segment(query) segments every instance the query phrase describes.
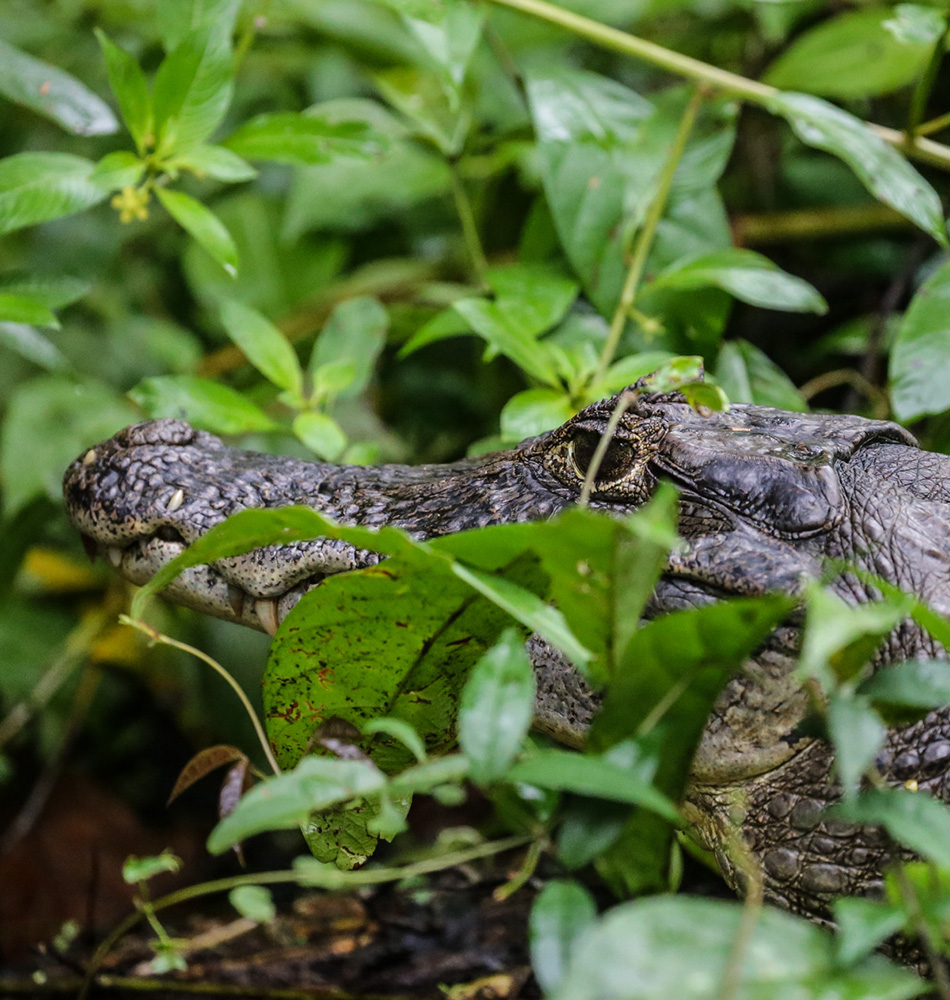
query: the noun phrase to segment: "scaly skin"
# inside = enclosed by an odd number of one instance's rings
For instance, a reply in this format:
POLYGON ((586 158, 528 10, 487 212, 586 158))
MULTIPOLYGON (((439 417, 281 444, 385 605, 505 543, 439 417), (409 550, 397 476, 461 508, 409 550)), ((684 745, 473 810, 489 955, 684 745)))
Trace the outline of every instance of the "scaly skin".
MULTIPOLYGON (((817 576, 827 558, 848 560, 920 596, 941 613, 950 613, 950 458, 920 451, 911 437, 896 425, 853 417, 806 415, 741 404, 722 414, 698 415, 677 394, 639 396, 621 419, 595 484, 590 505, 609 511, 627 512, 647 500, 660 477, 672 479, 680 490, 680 531, 688 546, 672 556, 647 610, 649 616, 708 603, 728 594, 798 593, 803 580, 817 576)), ((559 429, 509 451, 448 465, 344 467, 239 451, 179 421, 161 420, 130 427, 77 459, 66 472, 64 491, 69 515, 80 532, 128 579, 141 584, 210 527, 242 508, 307 504, 344 523, 399 526, 425 538, 490 524, 547 518, 577 501, 591 453, 617 403, 616 397, 591 406, 559 429)), ((791 909, 822 918, 835 894, 871 894, 879 888, 886 845, 878 832, 818 817, 820 807, 836 799, 829 746, 799 731, 808 703, 792 676, 800 631, 793 621, 777 631, 722 693, 694 760, 686 805, 699 837, 716 854, 728 880, 741 888, 731 849, 737 819, 749 850, 761 863, 767 896, 791 909)), ((373 564, 378 555, 326 540, 268 548, 187 571, 165 592, 170 599, 210 614, 272 632, 302 594, 329 574, 373 564)), ((877 764, 887 781, 897 785, 913 777, 925 790, 950 801, 950 711, 939 711, 912 727, 892 730, 877 764)), ((528 644, 539 678, 538 724, 568 743, 581 743, 595 705, 579 677, 560 655, 536 638, 528 644)), ((878 653, 876 666, 904 658, 945 655, 911 622, 897 629, 878 653)), ((855 577, 844 575, 833 586, 851 604, 873 596, 855 577)))

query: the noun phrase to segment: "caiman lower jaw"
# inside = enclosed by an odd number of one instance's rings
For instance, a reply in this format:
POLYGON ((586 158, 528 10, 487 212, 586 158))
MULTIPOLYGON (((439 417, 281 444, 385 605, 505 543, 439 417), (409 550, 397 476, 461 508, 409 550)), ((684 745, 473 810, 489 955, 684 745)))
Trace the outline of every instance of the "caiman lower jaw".
MULTIPOLYGON (((256 593, 219 564, 188 567, 162 592, 173 602, 214 617, 260 630, 273 636, 282 622, 305 593, 320 585, 327 577, 347 570, 329 567, 326 572, 317 572, 280 590, 256 593)), ((83 535, 83 544, 91 558, 101 556, 119 575, 140 587, 187 548, 184 542, 153 536, 133 541, 123 547, 98 543, 88 535, 83 535)))

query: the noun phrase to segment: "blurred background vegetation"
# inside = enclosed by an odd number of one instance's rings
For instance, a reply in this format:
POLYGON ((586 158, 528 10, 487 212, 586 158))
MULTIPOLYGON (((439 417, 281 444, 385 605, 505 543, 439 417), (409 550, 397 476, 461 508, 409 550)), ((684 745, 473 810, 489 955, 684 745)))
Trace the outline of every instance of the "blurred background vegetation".
MULTIPOLYGON (((56 868, 54 843, 89 852, 79 815, 130 831, 115 853, 149 852, 137 822, 168 826, 162 804, 179 768, 197 748, 218 741, 253 747, 236 704, 218 681, 175 651, 148 648, 114 622, 129 594, 103 565, 90 566, 61 508, 60 479, 69 460, 122 426, 153 415, 182 415, 247 447, 348 461, 445 461, 537 433, 675 355, 699 355, 732 400, 845 411, 899 417, 939 451, 950 446, 950 322, 903 313, 923 280, 943 292, 941 229, 918 229, 924 199, 911 184, 912 211, 894 211, 899 178, 882 169, 887 205, 873 197, 845 161, 801 142, 783 118, 710 89, 693 99, 682 79, 539 19, 493 4, 443 7, 437 0, 7 0, 0 9, 0 621, 0 882, 56 868), (260 314, 289 338, 308 372, 304 394, 251 368, 235 343, 260 314), (648 252, 634 307, 620 314, 620 344, 605 351, 629 261, 639 244, 648 252), (652 242, 639 243, 666 166, 679 167, 652 242), (154 81, 155 114, 136 109, 135 63, 154 81), (685 114, 699 113, 678 166, 668 152, 685 114), (736 246, 766 254, 782 271, 758 257, 709 257, 736 246)), ((941 5, 844 5, 812 0, 574 0, 563 7, 745 77, 832 100, 858 117, 899 131, 937 119, 927 131, 939 142, 949 80, 942 62, 947 19, 941 5)), ((257 634, 163 606, 154 611, 156 625, 212 653, 255 694, 267 640, 257 634)), ((939 151, 917 166, 940 195, 948 189, 939 151)), ((12 888, 0 910, 0 930, 16 945, 12 888)), ((28 915, 43 932, 79 905, 28 915)), ((211 790, 188 800, 209 826, 214 813, 211 790)))

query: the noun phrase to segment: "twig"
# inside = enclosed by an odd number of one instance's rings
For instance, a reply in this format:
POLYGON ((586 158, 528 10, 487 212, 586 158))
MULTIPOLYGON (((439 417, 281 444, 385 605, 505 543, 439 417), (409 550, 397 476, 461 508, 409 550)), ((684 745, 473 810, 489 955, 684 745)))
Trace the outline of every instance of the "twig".
POLYGON ((705 89, 701 86, 696 88, 682 116, 677 131, 658 179, 657 191, 651 202, 636 240, 631 261, 621 294, 600 357, 597 371, 593 380, 594 384, 602 382, 612 362, 630 311, 634 304, 649 253, 653 245, 656 230, 666 206, 675 173, 683 154, 688 138, 705 95, 705 89))

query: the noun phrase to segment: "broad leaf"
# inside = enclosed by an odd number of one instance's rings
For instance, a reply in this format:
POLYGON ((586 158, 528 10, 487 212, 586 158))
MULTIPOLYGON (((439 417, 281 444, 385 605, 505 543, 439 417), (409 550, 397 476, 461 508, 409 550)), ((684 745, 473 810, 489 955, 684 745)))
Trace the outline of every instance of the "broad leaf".
POLYGON ((293 430, 298 439, 319 457, 327 461, 338 461, 347 443, 346 435, 334 419, 323 413, 312 411, 298 413, 293 422, 293 430))
POLYGON ((472 780, 479 784, 489 784, 504 777, 530 726, 535 704, 535 685, 533 668, 524 646, 523 636, 512 628, 504 632, 497 642, 476 664, 462 692, 458 722, 460 746, 469 761, 472 780))
POLYGON ((55 122, 67 131, 76 135, 89 136, 111 134, 117 131, 118 123, 108 105, 69 73, 25 53, 0 39, 0 94, 10 100, 22 105, 55 122))
POLYGON ((667 896, 622 903, 583 931, 572 948, 567 970, 550 1000, 707 1000, 720 994, 730 964, 739 961, 736 1000, 760 1000, 777 997, 794 997, 800 1000, 829 1000, 833 997, 860 997, 864 1000, 902 1000, 922 993, 928 988, 916 975, 874 955, 851 967, 838 966, 833 935, 814 924, 766 906, 751 929, 744 926, 741 904, 697 898, 667 896), (736 942, 741 935, 745 945, 736 960, 736 942))
POLYGON ((225 270, 232 277, 236 277, 239 263, 237 250, 232 237, 220 219, 200 202, 183 193, 162 188, 156 188, 156 195, 169 213, 225 270))
POLYGON ((390 319, 383 306, 374 298, 359 296, 341 303, 334 309, 314 345, 308 367, 312 376, 318 381, 320 371, 331 365, 348 364, 352 372, 345 386, 334 391, 333 395, 348 397, 359 395, 367 387, 374 371, 376 361, 385 344, 390 319))
POLYGON ((595 921, 597 911, 595 903, 589 892, 577 882, 553 879, 546 884, 532 906, 529 923, 529 929, 532 964, 536 978, 546 994, 555 990, 560 983, 569 964, 572 950, 580 933, 595 921))
POLYGON ((257 176, 257 170, 239 156, 224 146, 202 144, 190 148, 169 159, 164 165, 167 170, 187 170, 199 177, 209 177, 226 182, 233 183, 249 180, 257 176))
POLYGON ((29 152, 16 154, 0 161, 0 234, 7 233, 27 226, 73 214, 98 203, 106 197, 107 191, 92 181, 90 177, 94 166, 92 162, 70 154, 29 152))
POLYGON ((884 723, 866 698, 853 696, 839 690, 832 697, 829 704, 827 718, 828 731, 836 749, 835 768, 846 796, 855 794, 864 775, 874 762, 885 741, 887 733, 884 723))
POLYGON ((820 294, 807 282, 783 271, 767 258, 750 250, 731 248, 677 262, 658 276, 653 283, 654 288, 694 289, 712 286, 723 289, 742 301, 765 308, 788 311, 824 314, 827 310, 827 304, 820 294))
POLYGON ((900 324, 890 359, 889 370, 892 406, 898 419, 909 422, 950 409, 950 261, 936 270, 914 296, 900 324))
POLYGON ((240 349, 250 363, 273 384, 299 398, 302 392, 303 376, 296 352, 284 334, 269 320, 259 312, 235 300, 227 300, 221 306, 221 318, 229 337, 240 349))
POLYGON ((766 82, 781 89, 798 91, 830 98, 850 99, 882 95, 909 85, 920 75, 927 63, 935 40, 902 40, 883 26, 893 15, 892 8, 883 6, 845 11, 802 34, 768 68, 763 78, 766 82))
POLYGON ((779 93, 763 102, 769 110, 785 118, 799 138, 808 145, 827 151, 842 159, 875 197, 908 218, 945 247, 948 243, 940 199, 934 190, 909 163, 903 155, 876 135, 865 123, 844 111, 816 97, 792 93, 779 93))
POLYGON ((190 375, 152 377, 145 379, 129 392, 129 397, 141 407, 150 418, 173 417, 187 420, 197 427, 220 434, 236 434, 275 429, 276 425, 260 408, 226 385, 190 375))
POLYGON ((145 75, 139 64, 133 57, 111 41, 102 31, 97 29, 96 34, 105 57, 110 86, 116 98, 124 122, 134 140, 139 153, 143 154, 150 142, 154 139, 151 97, 145 75))
POLYGON ((950 665, 944 660, 928 660, 897 663, 877 672, 861 684, 858 690, 860 694, 867 697, 890 725, 908 724, 921 718, 930 711, 950 704, 950 665))
POLYGON ((758 348, 744 340, 733 340, 723 344, 716 362, 715 375, 718 384, 732 402, 751 403, 795 411, 807 411, 807 405, 792 381, 773 361, 758 348))
POLYGON ((260 116, 245 123, 225 141, 226 147, 238 155, 251 159, 261 159, 293 164, 311 165, 328 163, 338 157, 353 157, 366 158, 378 153, 384 144, 386 139, 364 122, 332 122, 315 114, 280 112, 260 116))

